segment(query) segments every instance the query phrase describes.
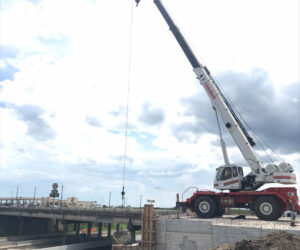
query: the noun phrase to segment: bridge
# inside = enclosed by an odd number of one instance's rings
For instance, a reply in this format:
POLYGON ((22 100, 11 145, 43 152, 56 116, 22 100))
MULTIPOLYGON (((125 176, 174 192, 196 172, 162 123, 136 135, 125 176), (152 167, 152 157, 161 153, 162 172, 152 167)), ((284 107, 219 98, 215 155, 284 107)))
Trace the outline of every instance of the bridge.
MULTIPOLYGON (((116 224, 116 231, 120 231, 120 224, 126 224, 130 235, 131 241, 135 243, 135 232, 141 229, 142 222, 142 218, 144 210, 135 208, 110 207, 106 208, 100 207, 85 208, 77 207, 71 207, 55 206, 45 207, 37 205, 33 203, 8 202, 2 203, 0 201, 0 218, 1 222, 0 229, 0 235, 14 223, 14 234, 19 236, 30 233, 45 233, 62 232, 63 238, 62 242, 66 245, 69 225, 72 224, 72 227, 75 234, 75 238, 79 240, 80 234, 80 223, 87 223, 87 239, 91 238, 91 232, 92 224, 95 224, 98 229, 98 238, 103 240, 102 229, 103 225, 107 223, 107 229, 106 238, 110 239, 113 224, 116 224)), ((175 214, 177 211, 158 211, 160 210, 154 212, 154 216, 175 214)))
POLYGON ((24 217, 41 218, 72 221, 75 222, 90 222, 97 223, 120 224, 129 224, 137 226, 141 226, 141 219, 143 210, 139 209, 119 208, 102 208, 98 207, 94 208, 85 208, 53 207, 44 207, 46 208, 31 206, 33 207, 15 206, 5 206, 0 208, 0 215, 13 216, 24 217))

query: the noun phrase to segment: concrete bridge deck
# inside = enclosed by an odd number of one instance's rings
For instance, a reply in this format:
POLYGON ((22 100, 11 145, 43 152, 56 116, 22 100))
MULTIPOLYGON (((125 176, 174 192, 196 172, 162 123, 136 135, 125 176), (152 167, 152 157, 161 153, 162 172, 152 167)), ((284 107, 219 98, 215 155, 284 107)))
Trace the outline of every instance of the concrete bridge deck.
POLYGON ((0 207, 0 215, 13 216, 23 217, 42 218, 64 220, 73 221, 101 223, 120 224, 124 224, 141 225, 142 210, 138 209, 118 208, 79 208, 57 207, 48 207, 44 208, 38 207, 9 206, 7 207, 0 207))

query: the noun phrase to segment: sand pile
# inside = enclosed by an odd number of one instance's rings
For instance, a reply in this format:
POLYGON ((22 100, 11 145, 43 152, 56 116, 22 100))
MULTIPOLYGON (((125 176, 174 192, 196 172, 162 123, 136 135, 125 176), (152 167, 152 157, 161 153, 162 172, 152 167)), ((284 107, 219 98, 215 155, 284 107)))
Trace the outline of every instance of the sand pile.
POLYGON ((300 236, 287 233, 283 231, 277 231, 260 238, 256 240, 242 240, 237 242, 233 245, 230 245, 226 244, 213 249, 214 250, 288 250, 299 250, 300 248, 300 236))

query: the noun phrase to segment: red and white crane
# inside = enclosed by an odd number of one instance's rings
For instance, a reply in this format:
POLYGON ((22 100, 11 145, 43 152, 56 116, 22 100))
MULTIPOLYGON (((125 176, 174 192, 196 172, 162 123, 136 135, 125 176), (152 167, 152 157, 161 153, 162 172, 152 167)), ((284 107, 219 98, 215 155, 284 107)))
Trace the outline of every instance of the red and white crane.
MULTIPOLYGON (((244 176, 242 167, 235 164, 230 164, 228 158, 224 141, 221 136, 221 144, 225 165, 217 168, 214 184, 215 188, 221 190, 230 190, 230 192, 197 191, 189 198, 185 201, 181 202, 177 201, 177 206, 190 209, 196 212, 198 216, 206 218, 222 216, 227 207, 249 208, 253 210, 259 218, 266 220, 277 220, 287 209, 288 211, 292 202, 296 211, 300 211, 296 189, 293 187, 283 187, 269 188, 262 191, 256 191, 263 185, 269 183, 296 184, 296 177, 293 168, 290 164, 283 162, 278 165, 270 164, 263 168, 262 164, 253 149, 255 143, 246 130, 226 98, 205 66, 201 64, 170 16, 160 0, 154 0, 154 2, 190 63, 196 76, 200 83, 204 88, 211 102, 213 110, 220 116, 228 130, 249 166, 251 171, 248 175, 244 176)), ((137 6, 140 0, 136 0, 137 6)))

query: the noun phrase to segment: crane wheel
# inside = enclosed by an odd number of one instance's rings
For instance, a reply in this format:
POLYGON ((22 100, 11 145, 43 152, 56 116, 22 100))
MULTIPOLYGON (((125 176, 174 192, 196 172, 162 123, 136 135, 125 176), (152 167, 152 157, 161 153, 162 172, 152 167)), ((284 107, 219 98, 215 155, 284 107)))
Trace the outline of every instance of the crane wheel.
POLYGON ((197 198, 194 204, 194 209, 199 218, 212 218, 216 216, 216 204, 215 200, 207 196, 201 196, 197 198))
POLYGON ((270 221, 276 220, 281 217, 282 213, 281 212, 280 205, 276 200, 276 199, 270 196, 264 196, 257 199, 254 204, 254 209, 256 216, 260 219, 270 221))

